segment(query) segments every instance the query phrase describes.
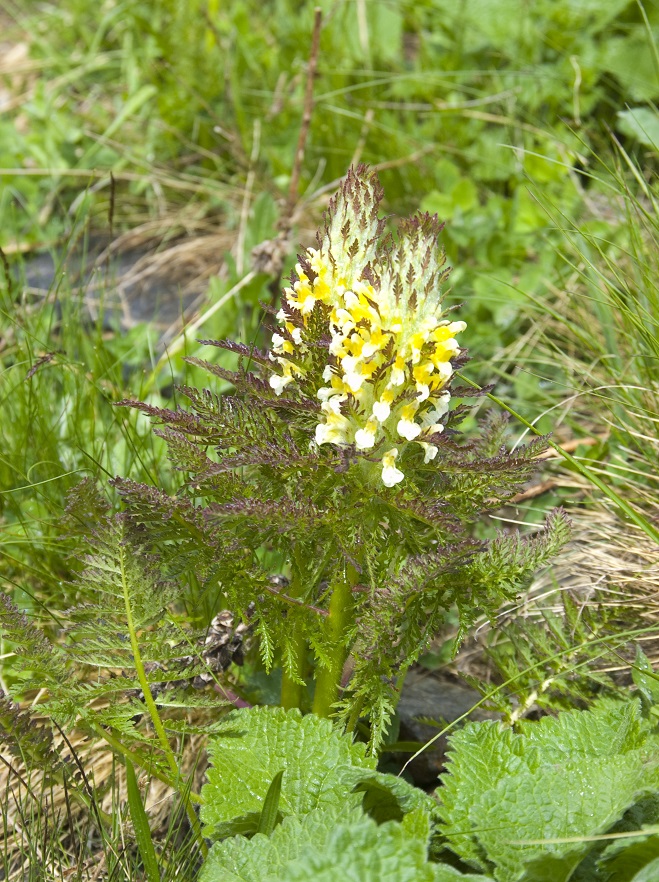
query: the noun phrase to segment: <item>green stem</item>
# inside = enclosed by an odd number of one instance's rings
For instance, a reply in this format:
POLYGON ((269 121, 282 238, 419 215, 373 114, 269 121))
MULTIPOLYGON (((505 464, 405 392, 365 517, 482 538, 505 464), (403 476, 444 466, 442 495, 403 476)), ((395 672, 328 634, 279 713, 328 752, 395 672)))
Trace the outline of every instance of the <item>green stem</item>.
POLYGON ((284 670, 282 675, 281 698, 281 706, 287 710, 301 707, 304 685, 304 676, 306 672, 306 664, 307 644, 302 631, 297 627, 293 636, 293 649, 295 653, 297 670, 290 673, 284 670))
POLYGON ((341 684, 341 678, 348 651, 345 640, 346 630, 352 622, 353 600, 352 589, 359 580, 359 574, 352 565, 347 564, 344 578, 334 587, 329 606, 329 614, 326 624, 326 633, 330 647, 330 667, 320 667, 317 673, 313 706, 313 712, 322 717, 329 717, 338 698, 341 684))
POLYGON ((153 726, 177 785, 177 789, 185 801, 186 811, 192 827, 196 834, 204 857, 207 857, 208 850, 202 835, 199 821, 189 798, 180 786, 180 773, 176 758, 169 743, 167 735, 150 688, 142 660, 133 617, 128 582, 126 576, 124 555, 122 551, 120 558, 122 589, 125 607, 127 623, 136 672, 153 726))
MULTIPOLYGON (((290 671, 283 669, 280 704, 284 709, 301 708, 304 686, 304 679, 306 672, 307 644, 304 629, 295 620, 294 613, 291 617, 292 635, 291 639, 292 649, 295 659, 295 669, 290 671)), ((289 596, 295 600, 299 599, 302 593, 302 577, 297 555, 297 549, 293 548, 293 566, 292 579, 289 589, 289 596)))
POLYGON ((355 701, 348 721, 346 727, 346 733, 352 733, 355 729, 360 717, 364 702, 363 696, 355 701))
MULTIPOLYGON (((93 723, 92 727, 99 737, 106 741, 113 751, 130 760, 136 768, 143 768, 150 775, 173 789, 177 789, 177 781, 173 780, 168 776, 160 771, 138 754, 126 747, 106 729, 97 723, 93 723)), ((202 800, 199 794, 191 791, 188 798, 193 802, 201 804, 202 800)))

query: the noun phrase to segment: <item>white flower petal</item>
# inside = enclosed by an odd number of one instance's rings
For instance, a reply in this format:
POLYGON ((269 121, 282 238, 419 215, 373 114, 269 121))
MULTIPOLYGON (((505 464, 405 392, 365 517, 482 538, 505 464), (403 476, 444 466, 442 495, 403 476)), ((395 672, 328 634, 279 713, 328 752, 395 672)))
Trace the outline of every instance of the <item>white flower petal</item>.
POLYGON ((277 395, 281 395, 282 392, 285 386, 293 380, 292 376, 286 376, 286 377, 275 374, 269 378, 269 385, 273 388, 277 395))
POLYGON ((384 423, 389 417, 391 410, 390 406, 387 402, 379 401, 373 405, 372 411, 373 415, 380 423, 384 423))
POLYGON ((358 430, 355 435, 355 445, 357 449, 369 449, 373 447, 375 443, 375 433, 366 428, 358 430))
POLYGON ((449 392, 444 392, 439 397, 431 408, 422 416, 422 424, 424 428, 431 427, 438 423, 441 418, 448 412, 450 399, 451 397, 449 392))
POLYGON ((386 487, 392 487, 401 482, 404 478, 404 473, 392 465, 384 465, 382 472, 382 481, 386 487))
POLYGON ((410 441, 414 440, 422 431, 422 427, 418 424, 412 421, 405 419, 400 419, 397 425, 397 430, 398 434, 410 441))
POLYGON ((340 355, 340 354, 343 349, 344 341, 345 339, 343 335, 337 333, 333 335, 329 347, 329 351, 332 355, 336 356, 340 355))
POLYGON ((453 368, 450 362, 440 362, 437 366, 436 370, 440 377, 445 382, 452 376, 453 372, 453 368))
POLYGON ((316 444, 321 445, 329 441, 328 437, 327 437, 331 430, 326 424, 317 424, 315 432, 315 438, 316 444))
POLYGON ((344 381, 353 393, 359 391, 366 378, 362 373, 346 373, 343 378, 344 381))
POLYGON ((425 454, 424 459, 424 463, 427 463, 435 459, 438 451, 438 447, 432 444, 424 442, 417 442, 423 447, 425 454))
POLYGON ((346 395, 335 395, 329 398, 320 406, 325 413, 332 413, 338 415, 341 413, 341 403, 346 400, 346 395))
POLYGON ((449 331, 453 334, 461 333, 465 330, 467 326, 466 322, 462 321, 457 321, 449 324, 448 327, 449 331))

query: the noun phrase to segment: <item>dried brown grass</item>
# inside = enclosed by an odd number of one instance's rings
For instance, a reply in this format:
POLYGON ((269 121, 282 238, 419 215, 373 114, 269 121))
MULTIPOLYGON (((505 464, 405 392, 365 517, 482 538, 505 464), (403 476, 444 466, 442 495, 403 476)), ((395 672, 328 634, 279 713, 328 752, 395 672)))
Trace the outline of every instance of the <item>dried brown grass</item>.
MULTIPOLYGON (((43 839, 44 868, 47 862, 47 852, 45 844, 57 832, 59 852, 70 855, 72 868, 76 866, 80 830, 90 836, 90 823, 95 815, 86 804, 72 795, 73 787, 47 781, 43 771, 30 769, 6 751, 0 751, 0 813, 6 834, 2 848, 14 866, 20 867, 28 842, 38 849, 37 839, 43 839)), ((67 737, 102 813, 116 820, 127 805, 127 790, 125 769, 105 743, 97 740, 91 741, 79 732, 73 732, 67 737)), ((153 836, 164 837, 169 827, 176 804, 176 791, 159 780, 138 772, 138 780, 153 836)), ((202 784, 207 765, 204 736, 194 735, 188 738, 180 755, 180 769, 183 780, 190 780, 192 790, 198 792, 202 784)), ((82 878, 93 880, 103 857, 100 847, 92 865, 82 878)), ((122 839, 133 840, 128 812, 122 816, 122 839)), ((69 757, 69 749, 60 736, 55 736, 54 745, 69 757)), ((61 878, 56 872, 43 878, 61 878)), ((22 878, 21 873, 17 871, 16 879, 22 878)))

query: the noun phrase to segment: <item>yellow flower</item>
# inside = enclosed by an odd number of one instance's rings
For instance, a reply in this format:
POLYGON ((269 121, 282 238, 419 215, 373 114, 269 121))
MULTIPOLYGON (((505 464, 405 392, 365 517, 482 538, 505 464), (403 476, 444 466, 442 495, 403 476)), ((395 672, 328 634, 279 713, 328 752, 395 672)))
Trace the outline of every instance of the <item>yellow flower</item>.
MULTIPOLYGON (((376 178, 362 167, 355 172, 351 170, 329 208, 326 225, 318 237, 318 248, 309 248, 296 267, 297 279, 284 293, 285 308, 276 316, 287 334, 273 334, 272 357, 281 370, 269 380, 277 395, 298 376, 312 377, 311 353, 318 350, 318 323, 309 321, 318 303, 326 316, 327 360, 321 379, 316 393, 321 402, 321 417, 315 433, 316 444, 355 445, 357 450, 370 450, 388 442, 420 444, 426 464, 437 457, 438 448, 428 440, 444 430, 440 419, 447 412, 450 395, 445 388, 453 373, 452 359, 461 351, 456 336, 467 328, 463 321, 450 322, 443 316, 441 286, 448 274, 437 240, 441 228, 436 219, 422 214, 401 223, 398 243, 381 245, 384 223, 377 218, 382 193, 376 178), (295 365, 285 357, 295 352, 298 357, 295 365)), ((395 465, 399 447, 392 447, 382 457, 382 482, 391 488, 405 477, 395 465)))
POLYGON ((422 427, 417 423, 414 420, 418 405, 416 403, 403 406, 400 412, 400 419, 397 425, 397 431, 399 435, 410 441, 415 439, 422 432, 422 427))
POLYGON ((392 487, 404 479, 404 473, 395 467, 395 461, 398 455, 398 450, 394 448, 383 455, 382 460, 383 469, 382 470, 382 480, 386 487, 392 487))

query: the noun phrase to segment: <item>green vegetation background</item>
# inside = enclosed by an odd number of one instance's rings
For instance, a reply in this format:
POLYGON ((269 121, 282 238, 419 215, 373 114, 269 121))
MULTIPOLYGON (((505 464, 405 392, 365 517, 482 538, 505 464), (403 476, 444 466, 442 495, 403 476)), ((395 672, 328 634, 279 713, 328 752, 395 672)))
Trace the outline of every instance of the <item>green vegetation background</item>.
MULTIPOLYGON (((657 517, 656 464, 659 453, 659 228, 657 223, 656 174, 659 139, 659 3, 654 0, 392 0, 384 2, 324 0, 313 114, 303 162, 293 241, 304 243, 348 165, 360 159, 378 168, 392 215, 406 215, 420 206, 447 221, 444 240, 453 271, 450 298, 469 325, 464 340, 474 358, 468 372, 479 382, 497 381, 496 393, 543 430, 596 442, 576 451, 649 520, 657 517)), ((259 300, 270 299, 270 277, 258 273, 195 333, 180 339, 180 353, 163 359, 156 329, 143 324, 121 329, 110 307, 94 321, 62 267, 70 249, 135 228, 155 231, 161 245, 216 234, 222 271, 209 280, 208 305, 219 302, 250 271, 252 248, 275 235, 288 192, 303 110, 315 4, 245 0, 161 0, 90 3, 70 0, 61 3, 7 2, 0 6, 5 34, 28 47, 21 63, 0 67, 4 108, 0 114, 0 244, 8 262, 0 267, 0 575, 20 608, 56 634, 59 612, 76 601, 69 580, 78 567, 79 540, 61 528, 66 492, 85 475, 105 479, 118 474, 173 489, 179 479, 164 466, 164 447, 142 418, 112 406, 124 396, 147 398, 153 405, 177 403, 173 382, 206 382, 177 356, 210 354, 195 342, 197 336, 264 341, 259 300), (55 255, 56 276, 46 298, 25 288, 20 275, 32 252, 47 249, 55 255)), ((523 514, 530 523, 574 492, 562 487, 523 514)), ((2 687, 13 683, 10 651, 2 669, 2 687)))
MULTIPOLYGON (((656 220, 652 215, 659 119, 652 102, 659 96, 658 3, 588 0, 486 0, 368 3, 323 2, 323 19, 311 125, 303 165, 297 218, 300 238, 315 226, 334 184, 357 158, 379 166, 391 213, 404 214, 420 206, 446 220, 445 244, 453 269, 451 298, 467 321, 474 378, 497 383, 497 392, 528 418, 540 417, 539 428, 594 435, 609 431, 613 415, 615 449, 622 466, 608 469, 609 480, 630 491, 629 469, 644 473, 630 495, 643 504, 656 446, 638 450, 631 433, 655 425, 657 361, 656 220)), ((217 302, 249 270, 251 249, 274 234, 290 181, 300 126, 314 7, 290 2, 108 2, 96 5, 70 0, 66 3, 5 5, 4 17, 30 49, 24 65, 4 72, 10 107, 0 118, 0 242, 10 261, 26 247, 52 249, 58 266, 74 243, 156 221, 165 241, 198 229, 227 232, 223 273, 210 279, 209 302, 217 302)), ((162 447, 143 421, 111 407, 126 394, 170 400, 173 380, 195 382, 194 370, 174 357, 162 361, 155 330, 143 325, 107 334, 118 318, 110 314, 92 324, 62 271, 45 301, 21 290, 21 283, 3 286, 0 463, 3 569, 20 602, 36 611, 42 588, 55 608, 69 603, 63 578, 75 564, 63 559, 60 522, 65 494, 81 477, 123 474, 154 483, 165 480, 162 447)), ((203 326, 203 336, 259 339, 259 299, 269 299, 268 277, 260 273, 203 326)), ((585 450, 592 462, 611 461, 609 441, 585 450)), ((186 351, 199 351, 191 334, 186 351)))

